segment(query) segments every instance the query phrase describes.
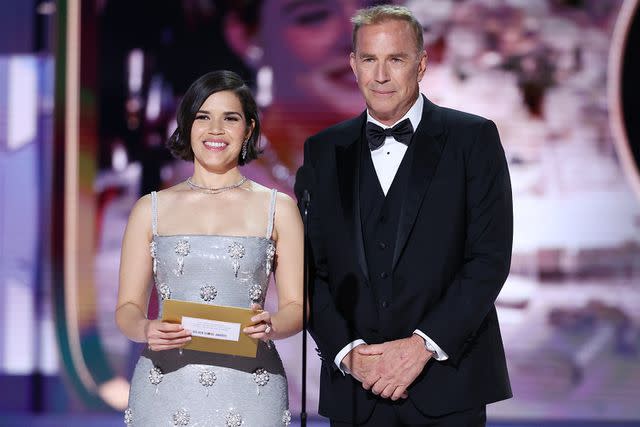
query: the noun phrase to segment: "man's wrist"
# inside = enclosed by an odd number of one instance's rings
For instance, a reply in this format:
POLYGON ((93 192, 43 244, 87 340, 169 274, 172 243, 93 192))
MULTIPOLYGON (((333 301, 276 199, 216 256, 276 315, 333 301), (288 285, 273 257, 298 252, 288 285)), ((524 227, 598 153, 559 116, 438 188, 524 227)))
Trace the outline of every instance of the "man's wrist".
POLYGON ((420 342, 423 347, 430 353, 435 354, 436 352, 435 348, 423 337, 420 335, 414 332, 413 336, 417 338, 418 342, 420 342))
POLYGON ((344 374, 350 373, 349 369, 346 370, 342 367, 347 367, 343 362, 350 353, 358 346, 366 343, 363 339, 358 339, 348 344, 338 353, 334 359, 334 363, 339 370, 344 374))
POLYGON ((428 358, 426 359, 431 358, 434 353, 433 351, 429 350, 428 345, 427 347, 427 342, 423 337, 418 334, 414 333, 411 338, 420 346, 423 351, 423 354, 428 358))
POLYGON ((344 357, 340 362, 339 366, 344 372, 345 373, 350 373, 351 369, 351 361, 353 350, 350 350, 344 357))
POLYGON ((438 361, 443 361, 448 360, 449 356, 440 346, 427 335, 419 329, 415 329, 413 333, 418 335, 424 339, 425 347, 432 353, 432 357, 438 361))

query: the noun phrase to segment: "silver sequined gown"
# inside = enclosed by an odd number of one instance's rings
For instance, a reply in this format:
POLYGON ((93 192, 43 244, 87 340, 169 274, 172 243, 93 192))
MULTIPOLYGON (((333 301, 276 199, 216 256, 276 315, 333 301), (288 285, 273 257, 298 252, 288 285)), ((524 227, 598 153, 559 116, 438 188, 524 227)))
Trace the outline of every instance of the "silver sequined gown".
MULTIPOLYGON (((136 427, 177 426, 287 426, 292 418, 288 409, 287 381, 281 360, 273 344, 269 346, 260 340, 256 358, 251 358, 185 350, 180 354, 178 350, 158 351, 145 350, 137 363, 132 380, 128 408, 125 412, 125 424, 136 427)), ((253 302, 264 303, 275 251, 274 242, 270 239, 275 209, 275 190, 271 195, 267 237, 237 237, 206 235, 157 235, 157 194, 152 192, 152 220, 153 238, 151 248, 161 318, 164 299, 168 298, 186 301, 249 308, 253 302)))

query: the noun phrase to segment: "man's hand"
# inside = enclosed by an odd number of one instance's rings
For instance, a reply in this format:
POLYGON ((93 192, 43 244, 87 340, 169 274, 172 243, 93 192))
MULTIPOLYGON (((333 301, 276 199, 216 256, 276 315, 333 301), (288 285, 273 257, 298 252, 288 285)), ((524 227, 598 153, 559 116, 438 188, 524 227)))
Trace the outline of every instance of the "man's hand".
POLYGON ((407 397, 407 389, 422 371, 432 355, 425 347, 423 338, 415 334, 410 337, 375 345, 358 346, 352 351, 364 357, 380 356, 372 371, 362 381, 363 387, 384 398, 390 398, 394 400, 407 397))
POLYGON ((365 344, 361 344, 349 352, 343 359, 341 363, 355 379, 361 382, 366 381, 375 381, 379 377, 374 377, 375 374, 374 369, 375 365, 379 359, 379 354, 368 355, 364 355, 357 352, 356 350, 368 346, 365 344))

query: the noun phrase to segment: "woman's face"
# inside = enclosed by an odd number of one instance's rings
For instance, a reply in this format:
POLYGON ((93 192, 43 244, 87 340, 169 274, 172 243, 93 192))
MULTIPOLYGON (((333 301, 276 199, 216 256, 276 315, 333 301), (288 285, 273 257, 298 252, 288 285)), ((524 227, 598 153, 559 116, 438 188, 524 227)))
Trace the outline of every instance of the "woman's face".
POLYGON ((241 102, 237 95, 231 91, 221 91, 212 94, 206 99, 196 114, 191 129, 191 145, 194 155, 194 164, 212 172, 223 173, 238 165, 238 159, 243 143, 251 134, 253 127, 253 122, 248 126, 241 102))
POLYGON ((358 8, 366 6, 370 2, 359 0, 265 0, 261 11, 259 37, 264 53, 264 62, 273 69, 273 87, 274 103, 292 108, 296 111, 310 111, 316 113, 328 111, 350 117, 361 112, 364 107, 364 103, 349 65, 348 57, 351 50, 351 25, 350 18, 358 8))

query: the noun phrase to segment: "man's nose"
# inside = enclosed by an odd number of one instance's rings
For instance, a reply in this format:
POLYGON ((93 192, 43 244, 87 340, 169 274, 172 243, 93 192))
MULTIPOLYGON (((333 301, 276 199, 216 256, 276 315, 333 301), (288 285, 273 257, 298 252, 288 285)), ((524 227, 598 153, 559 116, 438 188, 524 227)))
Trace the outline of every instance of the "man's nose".
POLYGON ((384 83, 388 81, 389 79, 389 75, 387 67, 385 63, 384 62, 380 62, 376 65, 375 74, 374 76, 377 83, 384 83))

